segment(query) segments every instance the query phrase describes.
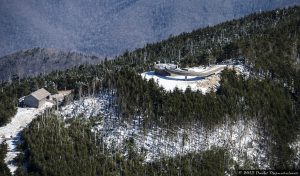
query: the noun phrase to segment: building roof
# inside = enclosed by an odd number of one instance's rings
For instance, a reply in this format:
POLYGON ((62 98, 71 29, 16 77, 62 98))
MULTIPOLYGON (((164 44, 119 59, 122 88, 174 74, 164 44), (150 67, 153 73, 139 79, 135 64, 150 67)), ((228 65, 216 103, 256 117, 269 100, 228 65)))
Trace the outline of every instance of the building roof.
POLYGON ((37 99, 38 100, 42 100, 42 99, 47 97, 47 96, 51 95, 48 91, 43 88, 39 89, 36 91, 30 94, 31 95, 37 99))

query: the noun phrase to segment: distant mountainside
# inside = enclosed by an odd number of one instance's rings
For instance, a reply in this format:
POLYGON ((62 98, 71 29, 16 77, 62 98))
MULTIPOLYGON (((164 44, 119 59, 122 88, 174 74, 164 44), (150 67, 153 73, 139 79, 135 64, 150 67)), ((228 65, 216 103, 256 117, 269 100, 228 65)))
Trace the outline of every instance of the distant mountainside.
POLYGON ((269 10, 277 8, 300 4, 300 0, 189 0, 103 0, 99 1, 95 0, 68 0, 62 1, 58 0, 46 1, 26 0, 22 1, 16 0, 0 0, 0 57, 25 48, 41 47, 46 48, 58 48, 89 53, 101 56, 113 56, 119 54, 127 49, 130 50, 139 47, 143 47, 146 43, 158 41, 183 32, 188 32, 201 27, 212 25, 232 19, 241 17, 251 13, 269 10))
POLYGON ((63 70, 82 64, 93 64, 100 63, 102 59, 95 56, 90 56, 79 53, 73 52, 68 52, 54 49, 44 48, 34 48, 32 49, 20 51, 10 55, 5 56, 0 59, 0 80, 8 80, 14 77, 19 77, 21 78, 31 76, 36 76, 36 75, 49 73, 54 70, 63 70))

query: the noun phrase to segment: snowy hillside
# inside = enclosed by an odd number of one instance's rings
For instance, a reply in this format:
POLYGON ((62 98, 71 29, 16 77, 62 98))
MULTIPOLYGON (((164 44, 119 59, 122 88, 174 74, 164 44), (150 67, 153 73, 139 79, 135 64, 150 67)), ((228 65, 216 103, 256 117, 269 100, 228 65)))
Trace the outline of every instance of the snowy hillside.
MULTIPOLYGON (((115 99, 113 94, 106 92, 102 92, 94 97, 85 97, 71 103, 60 108, 57 114, 66 120, 72 118, 93 118, 94 124, 91 130, 95 133, 95 137, 105 142, 108 151, 113 151, 117 150, 127 156, 127 142, 133 139, 136 151, 145 157, 145 162, 151 162, 165 156, 170 157, 174 157, 178 155, 183 155, 192 152, 199 152, 208 151, 214 148, 220 148, 227 149, 229 155, 233 160, 230 169, 233 169, 235 162, 242 166, 248 163, 257 164, 261 169, 265 169, 269 168, 265 139, 261 133, 256 121, 243 119, 235 121, 228 120, 227 123, 218 125, 210 129, 208 129, 200 124, 195 124, 191 126, 186 126, 182 128, 168 129, 155 126, 145 127, 143 124, 144 117, 136 115, 132 121, 126 121, 116 113, 116 106, 111 106, 115 99)), ((0 142, 6 142, 8 145, 8 152, 5 161, 12 173, 17 169, 13 161, 19 152, 16 149, 16 145, 19 138, 19 134, 39 113, 43 112, 45 108, 53 106, 48 103, 39 109, 29 108, 19 108, 16 115, 8 125, 0 128, 0 142)), ((299 140, 290 145, 296 153, 294 161, 296 164, 300 159, 299 140)), ((68 128, 67 124, 64 128, 68 128)))
POLYGON ((184 32, 188 32, 201 27, 212 25, 252 13, 262 11, 299 4, 299 0, 272 1, 268 0, 214 0, 210 1, 202 0, 124 0, 87 0, 46 1, 26 0, 22 1, 16 0, 0 0, 0 57, 18 50, 39 47, 67 49, 94 54, 101 56, 110 56, 118 54, 127 49, 131 50, 137 47, 141 47, 147 43, 156 41, 167 38, 171 35, 175 35, 184 32))
POLYGON ((180 155, 195 151, 205 151, 215 147, 219 147, 228 149, 229 153, 233 160, 241 165, 245 164, 246 158, 255 163, 259 164, 263 168, 268 168, 268 163, 266 159, 266 152, 263 146, 263 138, 259 133, 255 121, 250 121, 240 120, 236 122, 228 122, 227 124, 221 125, 209 130, 200 125, 195 124, 195 125, 188 128, 175 129, 164 129, 157 127, 143 128, 143 117, 138 116, 129 123, 124 121, 116 115, 114 108, 109 102, 113 101, 113 97, 109 96, 105 93, 103 93, 94 98, 90 97, 74 102, 62 108, 60 112, 61 116, 67 118, 74 118, 78 116, 85 118, 99 117, 95 125, 92 129, 100 139, 102 139, 111 150, 121 150, 126 156, 126 141, 133 138, 137 151, 145 155, 145 161, 152 161, 163 156, 173 156, 180 155))

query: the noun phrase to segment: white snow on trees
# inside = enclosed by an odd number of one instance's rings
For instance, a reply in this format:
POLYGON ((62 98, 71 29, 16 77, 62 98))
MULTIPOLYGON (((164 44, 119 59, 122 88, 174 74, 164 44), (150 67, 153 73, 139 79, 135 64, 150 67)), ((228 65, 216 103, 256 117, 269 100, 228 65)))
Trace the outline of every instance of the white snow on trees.
POLYGON ((133 139, 137 151, 145 157, 146 162, 152 161, 160 158, 164 156, 171 156, 182 155, 191 152, 206 151, 215 147, 228 149, 229 153, 233 160, 242 166, 247 160, 256 163, 262 168, 268 168, 269 163, 267 163, 266 152, 260 143, 264 140, 259 134, 256 126, 256 122, 252 120, 248 121, 244 120, 239 120, 235 122, 231 121, 225 124, 216 126, 210 130, 200 125, 196 125, 185 128, 177 129, 165 129, 155 126, 143 128, 143 117, 137 116, 128 122, 117 116, 115 107, 108 103, 114 101, 113 97, 106 94, 101 94, 95 98, 89 97, 81 99, 83 100, 76 101, 62 108, 61 115, 66 118, 74 118, 79 115, 85 118, 95 117, 99 115, 99 120, 92 130, 99 139, 103 140, 109 150, 120 151, 126 155, 126 141, 133 139))

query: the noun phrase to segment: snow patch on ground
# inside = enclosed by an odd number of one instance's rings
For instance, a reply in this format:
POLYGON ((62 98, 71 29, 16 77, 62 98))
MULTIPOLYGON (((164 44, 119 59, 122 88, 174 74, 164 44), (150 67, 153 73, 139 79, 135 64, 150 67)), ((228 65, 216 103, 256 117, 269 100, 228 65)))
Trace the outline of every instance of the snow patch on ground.
POLYGON ((46 102, 43 106, 37 109, 38 108, 18 108, 17 111, 16 115, 12 118, 11 122, 5 126, 1 127, 0 128, 0 143, 1 143, 5 141, 7 143, 8 147, 8 151, 5 160, 6 165, 7 163, 9 170, 10 168, 11 173, 14 173, 17 168, 17 166, 15 166, 13 161, 14 159, 19 153, 16 149, 17 142, 19 141, 20 137, 19 135, 22 130, 39 114, 43 112, 46 108, 51 107, 54 105, 50 102, 46 102))
POLYGON ((125 141, 133 137, 137 149, 141 153, 145 152, 146 157, 145 158, 147 162, 157 159, 163 156, 175 156, 197 151, 206 151, 216 147, 224 148, 228 149, 231 157, 238 163, 243 166, 245 162, 245 158, 247 158, 254 162, 259 164, 260 168, 267 168, 269 164, 265 162, 266 158, 265 151, 259 147, 259 141, 263 139, 257 135, 254 121, 248 122, 242 121, 242 120, 235 123, 228 124, 228 126, 224 125, 217 127, 212 130, 208 130, 200 126, 196 126, 186 129, 180 129, 171 131, 167 129, 163 129, 158 127, 153 127, 152 129, 148 129, 146 133, 142 130, 142 125, 139 125, 140 117, 136 118, 138 119, 133 120, 131 124, 124 123, 114 129, 106 128, 106 124, 101 124, 93 130, 99 133, 109 148, 124 148, 125 141))
POLYGON ((86 98, 74 102, 69 105, 62 108, 61 115, 67 118, 77 117, 75 116, 83 113, 86 118, 94 116, 98 113, 101 114, 101 118, 97 124, 93 127, 92 131, 95 132, 98 137, 104 141, 109 149, 116 150, 124 150, 126 147, 126 140, 133 138, 137 151, 145 155, 145 161, 152 161, 163 156, 175 156, 179 154, 184 154, 196 151, 205 151, 215 147, 219 147, 228 149, 231 156, 236 162, 243 165, 246 157, 258 164, 259 164, 260 168, 267 168, 266 157, 265 151, 258 145, 262 139, 257 130, 255 121, 250 121, 240 120, 236 122, 232 122, 218 126, 211 130, 208 130, 198 124, 185 129, 170 130, 157 127, 152 127, 144 130, 143 125, 143 118, 139 116, 135 117, 130 123, 122 121, 124 120, 115 113, 114 107, 108 103, 113 101, 113 97, 106 94, 93 98, 86 98), (98 111, 95 111, 94 107, 98 107, 98 111), (88 105, 88 102, 93 102, 92 105, 88 105))
POLYGON ((105 108, 106 106, 105 105, 109 104, 109 98, 107 94, 101 94, 94 98, 90 98, 86 97, 87 98, 82 98, 81 100, 75 101, 61 108, 60 114, 66 119, 66 118, 70 118, 77 117, 81 115, 84 117, 94 117, 100 114, 106 110, 105 108))

